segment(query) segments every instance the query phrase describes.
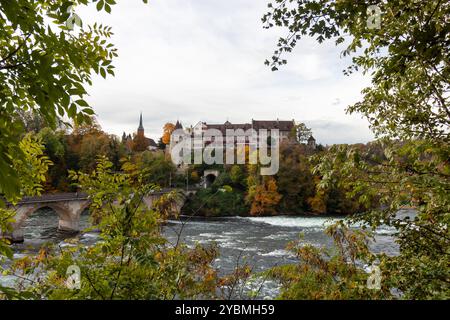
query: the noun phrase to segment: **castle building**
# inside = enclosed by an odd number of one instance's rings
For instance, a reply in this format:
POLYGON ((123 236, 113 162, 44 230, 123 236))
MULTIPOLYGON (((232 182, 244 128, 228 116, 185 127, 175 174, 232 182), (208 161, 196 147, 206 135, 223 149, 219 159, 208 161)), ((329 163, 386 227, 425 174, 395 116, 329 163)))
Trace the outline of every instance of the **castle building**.
MULTIPOLYGON (((223 139, 224 149, 225 151, 227 140, 227 130, 233 130, 232 135, 234 138, 234 143, 235 147, 250 146, 257 144, 256 149, 258 145, 251 135, 251 128, 259 134, 261 129, 265 129, 270 136, 269 130, 277 129, 279 134, 279 142, 289 144, 287 145, 300 144, 297 136, 295 120, 253 120, 249 123, 244 123, 234 124, 228 121, 222 124, 213 124, 200 121, 194 126, 184 128, 178 119, 174 127, 178 132, 172 134, 169 145, 166 148, 166 153, 171 153, 174 147, 183 140, 192 138, 201 137, 203 138, 200 145, 192 144, 193 150, 202 149, 214 141, 217 135, 222 135, 223 139), (217 130, 215 135, 206 130, 213 129, 217 130), (182 130, 182 135, 178 130, 182 130)), ((312 134, 307 141, 307 144, 302 144, 311 154, 316 148, 316 142, 312 134)), ((183 162, 176 166, 180 173, 187 172, 188 164, 183 162)), ((179 156, 183 157, 184 150, 181 150, 179 156)), ((261 139, 257 135, 256 139, 261 139)))
POLYGON ((211 124, 204 122, 199 122, 193 127, 192 132, 195 135, 203 135, 205 131, 211 129, 215 129, 221 132, 224 138, 226 135, 228 130, 234 130, 237 138, 241 135, 245 135, 245 144, 249 144, 250 137, 242 133, 242 131, 245 132, 250 129, 255 129, 258 133, 261 129, 270 130, 279 129, 279 137, 280 141, 287 141, 292 139, 292 132, 294 128, 295 124, 295 120, 256 120, 252 119, 251 123, 246 123, 234 124, 228 121, 222 124, 211 124), (240 134, 237 130, 241 130, 240 134))
MULTIPOLYGON (((228 130, 234 130, 236 139, 235 144, 240 143, 237 141, 246 141, 242 143, 247 145, 251 143, 250 138, 246 133, 248 129, 255 129, 258 133, 261 129, 270 130, 277 129, 279 132, 279 138, 280 142, 284 142, 297 143, 294 132, 293 131, 296 125, 294 120, 253 120, 249 123, 242 123, 234 124, 228 121, 222 124, 212 124, 200 121, 194 126, 184 130, 186 136, 201 136, 205 137, 206 131, 210 129, 218 130, 225 139, 228 130)), ((307 147, 312 150, 316 149, 315 139, 311 136, 308 141, 307 147)), ((183 137, 172 137, 171 142, 170 151, 172 146, 179 142, 183 137)), ((175 129, 183 129, 183 127, 179 121, 176 122, 175 129)), ((226 142, 224 138, 224 143, 226 142)))

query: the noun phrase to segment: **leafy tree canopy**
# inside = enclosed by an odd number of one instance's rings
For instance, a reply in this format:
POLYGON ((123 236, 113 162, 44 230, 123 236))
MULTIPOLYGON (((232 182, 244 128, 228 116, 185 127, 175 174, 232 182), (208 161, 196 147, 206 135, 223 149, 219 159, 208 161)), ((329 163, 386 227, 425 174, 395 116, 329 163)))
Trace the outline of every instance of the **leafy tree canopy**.
POLYGON ((277 47, 271 60, 265 62, 275 70, 287 62, 283 57, 284 53, 291 52, 299 40, 306 36, 314 37, 319 43, 332 38, 336 44, 348 44, 341 53, 345 56, 352 56, 352 63, 344 73, 350 73, 357 70, 372 74, 372 86, 364 90, 364 99, 348 108, 348 112, 359 112, 366 116, 376 134, 401 138, 418 137, 449 140, 450 110, 448 105, 450 70, 449 56, 450 42, 448 17, 450 13, 450 3, 441 0, 425 1, 402 0, 375 2, 381 13, 380 27, 372 27, 371 23, 374 18, 369 6, 372 2, 345 0, 338 1, 324 0, 315 1, 305 0, 277 0, 269 4, 270 11, 262 18, 266 28, 280 26, 287 30, 288 35, 279 39, 277 47))
POLYGON ((65 117, 79 123, 88 121, 94 112, 85 99, 87 93, 86 84, 91 84, 91 76, 95 73, 105 78, 107 74, 114 75, 113 58, 117 56, 116 47, 107 41, 112 35, 111 28, 103 25, 84 25, 74 10, 79 6, 95 3, 97 10, 104 10, 109 13, 115 1, 111 0, 39 0, 35 1, 19 0, 0 0, 0 171, 0 192, 8 196, 17 195, 21 189, 18 174, 13 165, 13 158, 26 159, 18 144, 24 131, 24 124, 21 116, 24 112, 39 115, 50 127, 54 127, 65 117), (74 30, 74 26, 80 27, 74 30))
POLYGON ((376 209, 354 218, 374 228, 383 224, 395 227, 397 241, 400 246, 400 254, 394 258, 381 254, 377 256, 383 272, 384 283, 401 293, 403 297, 416 299, 427 298, 448 299, 449 292, 448 269, 450 249, 449 233, 450 201, 450 144, 449 70, 450 26, 448 22, 450 3, 441 0, 423 1, 407 1, 357 2, 349 0, 332 1, 326 0, 276 0, 263 19, 267 27, 280 26, 288 30, 288 36, 280 39, 272 61, 265 61, 274 70, 288 62, 280 57, 287 52, 291 52, 301 38, 305 36, 315 37, 319 43, 332 38, 337 45, 347 43, 342 55, 352 56, 352 64, 344 71, 347 75, 358 70, 371 75, 372 85, 364 89, 362 100, 346 109, 350 113, 359 112, 368 119, 375 134, 380 138, 380 153, 345 145, 334 147, 320 159, 315 173, 322 177, 319 187, 327 187, 335 183, 336 176, 342 178, 337 184, 350 197, 357 200, 368 209, 374 205, 376 209), (416 215, 409 219, 402 217, 398 210, 405 206, 414 207, 416 215), (374 16, 370 4, 375 4, 381 14, 378 26, 373 24, 374 16))

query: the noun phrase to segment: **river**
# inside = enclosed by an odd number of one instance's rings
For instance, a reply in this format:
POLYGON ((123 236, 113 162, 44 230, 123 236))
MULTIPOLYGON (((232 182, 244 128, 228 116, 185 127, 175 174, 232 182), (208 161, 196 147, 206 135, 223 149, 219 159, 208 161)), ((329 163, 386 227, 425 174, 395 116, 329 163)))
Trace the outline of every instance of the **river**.
MULTIPOLYGON (((255 272, 265 270, 273 266, 295 262, 294 256, 284 249, 289 242, 298 239, 302 233, 302 242, 318 246, 332 247, 332 241, 324 232, 325 227, 341 218, 337 217, 307 217, 278 216, 274 217, 235 217, 213 218, 183 218, 179 220, 169 220, 164 229, 164 234, 169 242, 175 243, 180 235, 180 239, 188 245, 215 243, 219 246, 220 254, 214 263, 222 275, 231 272, 237 264, 242 265, 245 261, 255 272)), ((49 241, 63 246, 67 245, 63 240, 71 236, 57 232, 58 219, 50 209, 42 209, 31 216, 24 225, 24 243, 14 245, 15 255, 17 257, 37 252, 44 243, 49 241)), ((394 255, 398 253, 398 247, 393 238, 394 230, 387 227, 381 227, 376 232, 375 241, 369 245, 374 252, 384 252, 389 255, 394 255)), ((94 243, 99 238, 96 232, 79 233, 80 242, 88 245, 94 243)), ((267 281, 264 285, 264 296, 272 297, 276 295, 277 286, 267 281)), ((80 226, 86 229, 89 225, 89 216, 86 211, 81 217, 80 226)))

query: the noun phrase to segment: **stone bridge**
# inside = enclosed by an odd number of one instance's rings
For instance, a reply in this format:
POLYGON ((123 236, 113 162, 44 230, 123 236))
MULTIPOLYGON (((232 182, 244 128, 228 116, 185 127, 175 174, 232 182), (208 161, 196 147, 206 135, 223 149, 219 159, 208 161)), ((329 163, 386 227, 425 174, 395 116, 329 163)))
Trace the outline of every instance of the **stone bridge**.
MULTIPOLYGON (((50 208, 55 212, 59 220, 58 226, 58 230, 65 232, 73 232, 75 233, 80 231, 79 224, 81 214, 90 206, 90 200, 86 193, 59 193, 57 194, 46 194, 39 197, 25 197, 15 206, 10 205, 16 212, 12 226, 12 233, 4 234, 0 231, 0 235, 9 238, 14 242, 23 242, 24 239, 22 226, 30 215, 42 208, 50 208)), ((162 189, 162 190, 148 194, 143 201, 148 208, 153 208, 153 204, 165 194, 178 189, 162 189)), ((181 190, 179 189, 184 196, 175 202, 173 210, 180 212, 187 196, 196 192, 196 189, 188 190, 181 190)))

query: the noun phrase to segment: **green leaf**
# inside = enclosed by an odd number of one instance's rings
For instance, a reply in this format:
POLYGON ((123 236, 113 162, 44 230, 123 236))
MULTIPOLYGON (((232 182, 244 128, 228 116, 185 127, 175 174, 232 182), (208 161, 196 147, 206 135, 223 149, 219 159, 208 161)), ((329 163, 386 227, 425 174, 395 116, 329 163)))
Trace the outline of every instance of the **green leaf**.
POLYGON ((85 107, 89 107, 89 105, 85 100, 81 99, 77 100, 74 102, 80 106, 85 107))
POLYGON ((106 72, 104 68, 100 68, 100 73, 103 78, 106 78, 106 72))
POLYGON ((96 6, 96 9, 99 11, 101 11, 104 5, 104 1, 103 0, 99 0, 96 6))

